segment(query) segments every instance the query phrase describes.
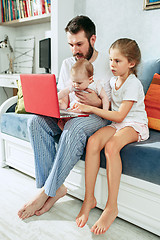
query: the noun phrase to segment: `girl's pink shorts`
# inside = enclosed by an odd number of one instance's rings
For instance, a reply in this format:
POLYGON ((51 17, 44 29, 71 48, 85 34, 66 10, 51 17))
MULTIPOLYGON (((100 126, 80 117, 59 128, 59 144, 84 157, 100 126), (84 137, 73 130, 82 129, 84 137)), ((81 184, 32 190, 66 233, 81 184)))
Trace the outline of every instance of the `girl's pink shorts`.
POLYGON ((137 133, 138 131, 139 136, 138 138, 138 142, 147 140, 149 137, 149 130, 147 125, 145 124, 140 123, 136 122, 129 122, 115 123, 113 122, 109 125, 107 126, 110 126, 116 129, 116 132, 124 128, 129 126, 134 128, 137 133))

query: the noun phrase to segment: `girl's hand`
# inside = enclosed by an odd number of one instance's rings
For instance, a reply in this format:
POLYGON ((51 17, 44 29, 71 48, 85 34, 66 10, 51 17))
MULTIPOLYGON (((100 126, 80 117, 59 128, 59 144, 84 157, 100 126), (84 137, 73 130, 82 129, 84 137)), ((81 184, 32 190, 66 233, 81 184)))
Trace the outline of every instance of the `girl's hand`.
POLYGON ((79 103, 78 105, 77 103, 77 109, 78 109, 82 112, 87 113, 91 113, 92 112, 92 108, 94 107, 91 106, 79 103))

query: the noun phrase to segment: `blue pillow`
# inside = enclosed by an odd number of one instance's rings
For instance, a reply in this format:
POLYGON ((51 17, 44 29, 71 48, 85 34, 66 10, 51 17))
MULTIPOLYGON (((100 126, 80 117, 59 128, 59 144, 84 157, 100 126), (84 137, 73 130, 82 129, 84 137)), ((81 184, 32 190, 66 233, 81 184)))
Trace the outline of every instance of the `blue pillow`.
POLYGON ((148 60, 141 63, 140 66, 138 73, 138 77, 142 83, 142 86, 143 84, 145 95, 147 91, 150 85, 150 84, 152 81, 154 74, 156 73, 160 74, 160 59, 154 59, 152 60, 148 60))

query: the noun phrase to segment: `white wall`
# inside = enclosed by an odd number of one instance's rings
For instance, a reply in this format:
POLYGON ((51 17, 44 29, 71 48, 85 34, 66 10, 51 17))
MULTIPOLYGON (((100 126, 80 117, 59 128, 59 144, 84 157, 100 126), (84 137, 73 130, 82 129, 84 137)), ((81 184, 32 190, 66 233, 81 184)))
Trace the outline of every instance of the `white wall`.
MULTIPOLYGON (((0 73, 8 69, 9 68, 9 64, 8 55, 10 53, 8 48, 2 49, 1 47, 0 49, 0 73)), ((13 28, 7 27, 3 28, 5 27, 0 26, 0 41, 3 41, 4 40, 4 36, 7 35, 8 35, 10 42, 11 46, 13 46, 14 42, 14 32, 13 28)))
POLYGON ((42 68, 39 68, 39 40, 43 39, 47 36, 45 36, 45 32, 49 31, 51 29, 50 26, 50 22, 46 23, 44 23, 32 25, 24 26, 16 28, 16 37, 27 36, 34 36, 35 38, 35 54, 34 58, 33 73, 43 73, 46 71, 42 68))
POLYGON ((75 16, 78 15, 83 15, 85 12, 86 4, 86 0, 77 0, 79 1, 75 0, 74 9, 75 16))
MULTIPOLYGON (((12 47, 14 48, 14 40, 16 37, 29 36, 34 36, 35 38, 35 56, 33 70, 34 73, 43 73, 45 70, 41 68, 39 68, 39 40, 44 39, 45 37, 45 32, 50 30, 50 22, 47 23, 39 24, 25 26, 19 27, 13 28, 15 27, 0 27, 0 41, 4 39, 4 35, 7 34, 9 37, 10 42, 12 47)), ((8 50, 9 49, 0 49, 0 72, 2 72, 8 68, 9 64, 7 56, 8 50)))
POLYGON ((85 13, 87 15, 94 21, 97 27, 97 40, 96 45, 97 49, 107 51, 112 42, 121 37, 126 37, 135 39, 138 43, 141 49, 142 55, 142 59, 160 58, 160 30, 159 32, 160 24, 160 9, 154 10, 143 10, 143 0, 86 0, 85 13))
MULTIPOLYGON (((59 5, 61 9, 58 10, 58 16, 56 16, 60 19, 61 23, 60 21, 58 25, 59 26, 53 26, 53 31, 55 27, 61 28, 58 31, 60 36, 58 40, 62 41, 64 45, 64 46, 68 51, 68 52, 64 54, 63 49, 62 47, 58 49, 58 57, 55 52, 52 54, 55 54, 56 62, 58 58, 58 62, 60 67, 63 59, 64 59, 64 55, 70 57, 71 53, 68 46, 67 41, 66 35, 64 29, 66 26, 69 20, 73 17, 80 14, 84 14, 85 8, 85 0, 74 0, 70 1, 64 0, 59 1, 59 5), (64 7, 64 1, 66 1, 67 7, 64 7), (70 13, 73 11, 73 14, 70 13)), ((42 24, 38 24, 19 27, 13 28, 15 27, 1 27, 0 25, 0 40, 5 38, 4 37, 4 33, 8 35, 13 47, 14 47, 14 41, 15 37, 28 36, 35 36, 35 55, 33 71, 35 73, 43 73, 45 69, 39 68, 39 40, 45 38, 45 32, 50 30, 51 28, 51 23, 44 23, 42 24)), ((7 69, 9 64, 7 56, 7 49, 4 50, 0 49, 0 73, 7 69)), ((56 39, 56 37, 53 32, 53 35, 56 39)), ((58 45, 62 46, 62 43, 58 45)), ((55 20, 56 23, 56 21, 53 16, 54 21, 55 20)), ((52 13, 55 15, 55 12, 52 13)))
MULTIPOLYGON (((143 59, 147 59, 156 58, 160 57, 160 33, 159 29, 160 17, 160 9, 155 10, 143 11, 143 0, 79 0, 75 0, 74 9, 75 15, 85 14, 89 16, 95 23, 97 27, 97 35, 96 48, 99 50, 103 50, 108 52, 108 49, 112 42, 119 38, 123 37, 127 37, 135 39, 138 43, 141 49, 143 59)), ((30 25, 28 26, 15 28, 11 27, 0 27, 0 40, 3 40, 5 34, 8 34, 12 47, 14 44, 14 38, 17 36, 34 35, 36 40, 35 49, 35 55, 34 72, 42 72, 45 70, 38 68, 39 61, 38 44, 39 40, 45 38, 45 31, 50 30, 50 23, 46 23, 42 24, 30 25)), ((0 73, 8 67, 8 61, 7 57, 6 50, 0 49, 0 73)), ((63 31, 67 23, 63 27, 63 31)), ((68 55, 71 53, 69 51, 68 55)))

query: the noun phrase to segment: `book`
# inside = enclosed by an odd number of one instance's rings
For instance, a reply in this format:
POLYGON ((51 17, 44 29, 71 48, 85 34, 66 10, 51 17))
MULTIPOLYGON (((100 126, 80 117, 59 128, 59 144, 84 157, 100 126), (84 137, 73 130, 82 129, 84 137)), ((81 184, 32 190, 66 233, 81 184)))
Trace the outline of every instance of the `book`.
POLYGON ((47 2, 48 12, 51 13, 51 0, 46 0, 47 2))
POLYGON ((48 14, 49 12, 47 2, 47 0, 44 0, 45 9, 45 13, 48 14))
POLYGON ((31 11, 30 0, 26 0, 27 11, 28 17, 31 17, 31 11))
POLYGON ((15 20, 16 19, 15 12, 15 7, 14 0, 11 0, 12 8, 12 13, 13 19, 11 20, 15 20))
POLYGON ((13 0, 14 6, 14 7, 13 10, 14 8, 15 19, 18 19, 17 6, 16 0, 13 0))
POLYGON ((33 12, 33 16, 37 16, 38 14, 38 9, 37 0, 33 0, 32 2, 33 12))
POLYGON ((24 16, 25 18, 28 17, 27 6, 26 0, 23 0, 23 6, 24 16))
POLYGON ((17 19, 21 18, 20 13, 20 9, 19 0, 16 0, 16 9, 17 15, 17 19))
POLYGON ((42 13, 43 14, 45 14, 46 13, 45 8, 45 0, 39 0, 41 1, 42 13))
POLYGON ((30 0, 30 6, 31 12, 31 16, 34 16, 33 3, 34 0, 30 0))
POLYGON ((8 0, 8 21, 11 21, 11 11, 10 4, 10 0, 8 0))
POLYGON ((42 0, 35 0, 37 1, 37 5, 38 15, 42 15, 42 0))
POLYGON ((8 0, 5 0, 5 21, 9 21, 9 17, 8 8, 8 0))
POLYGON ((24 14, 23 5, 23 0, 19 0, 20 8, 20 12, 21 18, 24 18, 24 14))
POLYGON ((4 21, 4 13, 3 0, 1 0, 1 19, 3 23, 4 21))

